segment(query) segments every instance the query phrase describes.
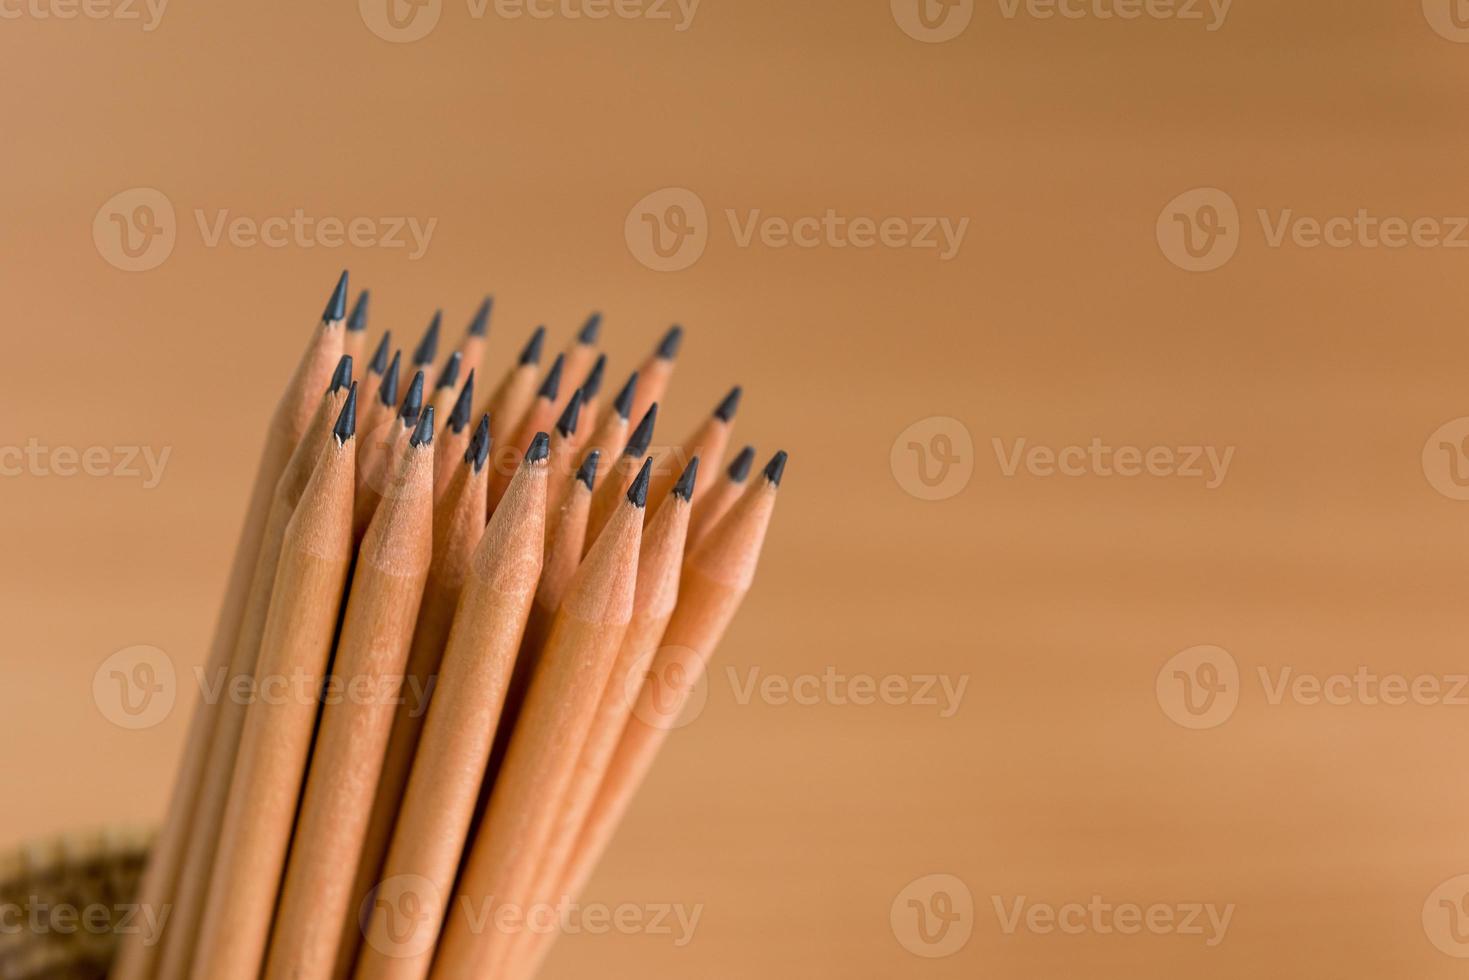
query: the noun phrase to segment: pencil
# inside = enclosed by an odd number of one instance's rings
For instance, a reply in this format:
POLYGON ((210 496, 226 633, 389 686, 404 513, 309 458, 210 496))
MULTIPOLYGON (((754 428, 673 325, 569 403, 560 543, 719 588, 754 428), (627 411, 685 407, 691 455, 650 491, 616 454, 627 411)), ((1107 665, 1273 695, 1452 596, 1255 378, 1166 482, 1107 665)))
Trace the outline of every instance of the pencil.
POLYGON ((498 446, 507 442, 519 432, 522 420, 537 390, 538 365, 541 359, 546 333, 544 326, 538 326, 518 357, 516 365, 507 373, 488 400, 486 410, 491 418, 491 437, 493 445, 498 446))
POLYGON ((654 350, 639 367, 638 372, 640 379, 636 398, 632 407, 631 417, 640 418, 652 404, 663 401, 671 379, 683 337, 682 327, 674 324, 664 335, 654 350))
POLYGON ((579 425, 583 407, 583 398, 581 390, 577 389, 566 404, 552 431, 550 449, 548 497, 548 514, 556 513, 571 486, 578 467, 581 439, 579 435, 579 425))
MULTIPOLYGON (((564 351, 566 376, 573 379, 582 377, 590 370, 598 355, 597 347, 602 319, 601 312, 592 312, 564 351)), ((563 397, 556 402, 558 412, 566 403, 567 399, 563 397)))
POLYGON ((434 383, 433 393, 429 403, 434 406, 437 417, 446 418, 451 411, 456 398, 456 393, 461 371, 462 353, 455 349, 448 357, 444 366, 439 372, 434 383))
POLYGON ((483 366, 493 302, 493 296, 486 296, 478 307, 467 328, 459 349, 463 365, 471 372, 483 366))
POLYGON ((755 456, 755 447, 747 445, 737 455, 713 489, 704 495, 693 509, 688 534, 688 547, 692 550, 701 542, 708 532, 728 511, 730 507, 743 491, 755 456))
POLYGON ((586 430, 589 434, 595 426, 600 408, 600 393, 603 382, 607 360, 606 354, 599 354, 579 386, 583 394, 583 413, 589 421, 586 430))
POLYGON ((537 433, 550 431, 557 412, 557 403, 564 363, 564 354, 558 354, 526 412, 520 427, 506 444, 493 448, 493 455, 501 462, 493 468, 489 491, 489 505, 492 509, 497 506, 515 470, 509 464, 522 456, 537 433))
MULTIPOLYGON (((392 470, 392 464, 415 428, 423 408, 424 390, 424 372, 416 372, 401 403, 395 420, 381 422, 372 437, 376 444, 366 450, 365 456, 360 460, 354 508, 354 533, 357 540, 361 539, 384 496, 392 491, 395 475, 392 470)), ((389 393, 386 384, 383 389, 384 397, 389 393)))
POLYGON ((391 332, 387 331, 382 335, 362 377, 359 394, 359 404, 368 410, 363 412, 360 421, 364 423, 371 421, 368 417, 371 405, 377 401, 379 388, 388 369, 389 357, 391 350, 391 332))
POLYGON ((345 322, 346 330, 344 337, 344 354, 352 357, 356 363, 361 363, 365 354, 366 332, 368 319, 369 291, 363 288, 359 293, 345 322))
MULTIPOLYGON (((668 492, 690 459, 701 458, 712 468, 720 466, 733 428, 733 420, 738 408, 742 390, 738 385, 729 391, 712 412, 684 442, 681 447, 663 455, 655 466, 655 473, 650 493, 655 501, 668 500, 668 492)), ((699 499, 696 491, 694 503, 699 499)))
POLYGON ((621 504, 623 496, 639 472, 643 459, 650 446, 658 413, 658 404, 649 407, 628 439, 620 455, 616 456, 594 495, 589 513, 586 542, 587 551, 591 548, 612 514, 621 504))
POLYGON ((469 427, 473 405, 475 370, 471 369, 448 415, 447 425, 436 443, 434 471, 434 497, 436 501, 442 497, 457 469, 457 463, 463 458, 472 435, 469 427))
POLYGON ((350 394, 286 532, 256 672, 257 695, 247 711, 191 973, 210 980, 256 980, 260 971, 315 722, 320 687, 327 668, 353 544, 352 516, 355 452, 355 392, 350 394))
POLYGON ((434 378, 433 364, 437 356, 442 322, 442 310, 436 310, 418 345, 413 352, 410 370, 422 371, 429 380, 434 378))
MULTIPOLYGON (((633 371, 606 411, 601 416, 585 445, 588 450, 596 450, 604 460, 614 460, 626 444, 630 415, 638 381, 638 373, 633 371)), ((599 417, 584 406, 589 422, 599 417)))

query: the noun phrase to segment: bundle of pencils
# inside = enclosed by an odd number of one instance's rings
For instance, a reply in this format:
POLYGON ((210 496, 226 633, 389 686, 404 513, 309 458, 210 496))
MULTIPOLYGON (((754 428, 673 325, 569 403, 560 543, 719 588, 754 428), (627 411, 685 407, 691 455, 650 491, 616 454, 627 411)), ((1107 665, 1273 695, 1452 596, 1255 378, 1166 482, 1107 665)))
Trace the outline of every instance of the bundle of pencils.
POLYGON ((406 367, 385 333, 359 381, 352 370, 366 352, 367 292, 347 312, 348 282, 343 273, 271 420, 205 672, 227 680, 195 710, 171 802, 142 880, 139 903, 167 916, 159 942, 125 936, 112 976, 125 980, 530 977, 556 933, 525 928, 532 910, 575 898, 588 878, 751 584, 786 462, 780 451, 753 480, 749 446, 722 468, 741 391, 735 387, 682 445, 649 456, 658 406, 670 383, 683 332, 674 326, 610 401, 600 397, 607 359, 597 351, 601 317, 592 316, 542 375, 545 330, 540 327, 488 399, 475 396, 491 311, 487 298, 460 343, 436 370, 442 318, 436 314, 406 367))

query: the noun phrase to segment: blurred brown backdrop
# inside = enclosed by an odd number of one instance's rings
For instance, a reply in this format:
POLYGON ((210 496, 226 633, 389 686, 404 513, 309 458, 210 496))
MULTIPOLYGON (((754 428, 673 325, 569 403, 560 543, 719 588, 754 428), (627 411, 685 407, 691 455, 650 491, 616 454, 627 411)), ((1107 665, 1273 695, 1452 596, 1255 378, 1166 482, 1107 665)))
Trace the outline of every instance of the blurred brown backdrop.
POLYGON ((159 816, 188 717, 186 697, 160 725, 133 732, 109 723, 92 695, 93 674, 112 652, 140 643, 166 650, 184 679, 202 660, 267 413, 339 267, 373 290, 372 326, 413 342, 437 305, 457 332, 485 291, 496 295, 490 368, 497 373, 537 322, 561 342, 592 308, 604 310, 612 376, 624 375, 670 321, 689 329, 662 434, 678 438, 736 380, 747 388, 736 439, 793 455, 758 583, 715 663, 706 710, 673 740, 590 891, 595 902, 703 906, 692 942, 647 933, 567 938, 548 964, 551 976, 890 977, 1459 976, 1469 949, 1457 876, 1469 871, 1469 786, 1455 761, 1469 717, 1463 643, 1465 506, 1450 469, 1469 414, 1464 299, 1469 44, 1450 5, 1237 1, 1224 13, 1205 4, 1072 3, 1077 19, 1002 0, 946 7, 888 0, 704 3, 663 20, 570 0, 540 19, 450 0, 387 11, 379 2, 132 5, 62 20, 66 0, 9 0, 0 7, 1 117, 4 446, 167 448, 162 479, 44 474, 29 461, 0 480, 3 786, 0 845, 159 816), (1005 474, 1016 441, 1056 449, 1102 444, 1234 450, 1221 482, 1186 476, 1046 475, 1046 461, 1005 474), (900 218, 889 241, 935 217, 969 221, 957 252, 886 245, 778 247, 779 229, 739 241, 754 210, 764 217, 900 218), (436 221, 425 251, 293 236, 282 248, 209 237, 223 213, 259 222, 300 210, 310 218, 436 221), (779 679, 940 675, 965 691, 952 714, 915 696, 855 705, 824 683, 811 705, 742 694, 752 671, 779 679), (1338 705, 1275 689, 1282 677, 1352 675, 1361 668, 1442 685, 1392 706, 1354 684, 1338 705), (644 213, 677 227, 665 188, 677 188, 704 252, 678 272, 649 269, 644 213), (1204 644, 1222 647, 1215 714, 1201 713, 1205 665, 1173 655, 1204 644), (1113 913, 1065 913, 1093 901, 1173 910, 1128 934, 1113 913), (1403 247, 1374 246, 1369 218, 1434 219, 1403 247), (1310 227, 1279 222, 1352 216, 1336 247, 1308 247, 1310 227), (1183 927, 1188 902, 1229 910, 1227 929, 1183 927), (140 228, 173 228, 172 252, 149 252, 140 228), (119 218, 141 258, 120 253, 119 218))

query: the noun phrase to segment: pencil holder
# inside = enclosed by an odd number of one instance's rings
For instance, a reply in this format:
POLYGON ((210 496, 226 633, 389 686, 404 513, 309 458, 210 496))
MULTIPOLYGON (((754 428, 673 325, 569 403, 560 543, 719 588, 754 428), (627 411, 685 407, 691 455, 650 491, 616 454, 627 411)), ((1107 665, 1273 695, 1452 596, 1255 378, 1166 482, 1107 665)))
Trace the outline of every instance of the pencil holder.
POLYGON ((0 980, 100 980, 105 977, 122 929, 137 927, 134 902, 149 842, 148 835, 126 831, 111 831, 92 835, 72 836, 24 847, 0 856, 0 980))

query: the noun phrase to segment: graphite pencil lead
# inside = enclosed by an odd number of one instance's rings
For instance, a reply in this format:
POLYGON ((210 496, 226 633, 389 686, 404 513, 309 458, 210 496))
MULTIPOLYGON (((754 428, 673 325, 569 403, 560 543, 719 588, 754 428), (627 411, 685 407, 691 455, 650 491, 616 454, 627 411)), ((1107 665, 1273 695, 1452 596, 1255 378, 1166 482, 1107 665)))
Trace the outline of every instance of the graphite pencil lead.
POLYGON ((473 465, 475 474, 481 472, 489 456, 490 443, 489 414, 485 413, 471 439, 464 458, 466 463, 473 465))
POLYGON ((741 386, 734 386, 717 407, 714 413, 715 417, 727 423, 732 420, 738 409, 742 391, 741 386))
POLYGON ((525 454, 525 461, 531 463, 543 461, 549 457, 549 436, 544 432, 538 432, 533 439, 525 454))
POLYGON ((450 388, 457 384, 462 362, 462 352, 454 351, 448 359, 442 372, 436 384, 436 389, 450 388))
POLYGON ((472 336, 485 337, 488 333, 488 325, 493 303, 493 296, 487 296, 477 310, 467 329, 467 333, 472 336))
POLYGON ((401 351, 396 351, 390 365, 383 377, 379 390, 379 397, 382 404, 390 409, 396 407, 399 382, 401 351))
POLYGON ((352 383, 353 365, 353 358, 349 355, 343 355, 339 361, 333 375, 329 389, 329 393, 335 393, 345 387, 349 387, 352 383))
POLYGON ((728 467, 727 472, 730 480, 735 483, 743 483, 748 477, 755 455, 755 448, 750 445, 746 445, 728 467))
POLYGON ((369 290, 363 289, 358 295, 347 321, 347 330, 354 332, 363 332, 366 328, 369 303, 369 290))
POLYGON ((327 303, 322 318, 324 322, 341 322, 346 316, 346 310, 348 286, 348 272, 344 269, 327 303))
POLYGON ((576 432, 583 399, 582 389, 576 389, 556 424, 556 428, 563 438, 569 437, 576 432))
POLYGON ((544 326, 538 326, 519 356, 518 362, 520 365, 537 364, 541 361, 546 331, 544 326))
POLYGON ((642 467, 627 491, 627 500, 637 507, 643 509, 646 505, 646 501, 651 472, 652 458, 648 457, 644 462, 642 467))
POLYGON ((412 427, 416 422, 421 412, 423 405, 424 374, 421 370, 416 372, 403 401, 399 414, 405 428, 412 427))
POLYGON ((639 373, 634 370, 614 401, 614 409, 624 421, 628 419, 635 394, 639 373))
POLYGON ((658 404, 653 403, 638 424, 625 446, 624 455, 632 457, 641 457, 646 453, 651 442, 658 409, 658 404))
POLYGON ((696 454, 690 461, 673 489, 673 494, 686 502, 691 502, 699 464, 699 458, 696 454))
POLYGON ((603 381, 606 363, 606 354, 600 354, 580 387, 586 399, 594 398, 599 394, 603 381))
POLYGON ((383 336, 368 366, 368 370, 381 376, 387 371, 388 357, 391 340, 391 331, 386 331, 383 336))
POLYGON ((438 309, 435 313, 425 334, 413 355, 413 364, 417 367, 423 367, 431 365, 436 358, 442 319, 442 311, 438 309))
POLYGON ((469 423, 472 409, 475 371, 471 368, 465 383, 451 412, 449 423, 455 433, 461 433, 469 423))
POLYGON ((554 402, 558 396, 561 377, 564 361, 564 355, 558 353, 538 392, 538 397, 542 397, 554 402))
POLYGON ((583 345, 595 345, 599 335, 602 317, 601 312, 593 312, 581 328, 578 334, 578 342, 583 345))
POLYGON ((357 382, 352 382, 349 393, 333 429, 333 433, 339 445, 344 443, 355 435, 356 429, 356 416, 357 382))
POLYGON ((583 484, 589 492, 593 490, 600 457, 600 450, 593 449, 588 454, 575 475, 575 479, 583 484))
POLYGON ((656 353, 659 358, 670 361, 674 360, 678 355, 684 331, 680 325, 673 325, 665 334, 658 345, 656 353))
POLYGON ((410 445, 415 447, 431 445, 433 440, 434 418, 434 408, 431 404, 423 407, 414 430, 410 438, 410 445))
POLYGON ((787 460, 787 453, 783 450, 777 452, 771 459, 764 470, 764 476, 766 480, 776 487, 780 485, 787 460))

